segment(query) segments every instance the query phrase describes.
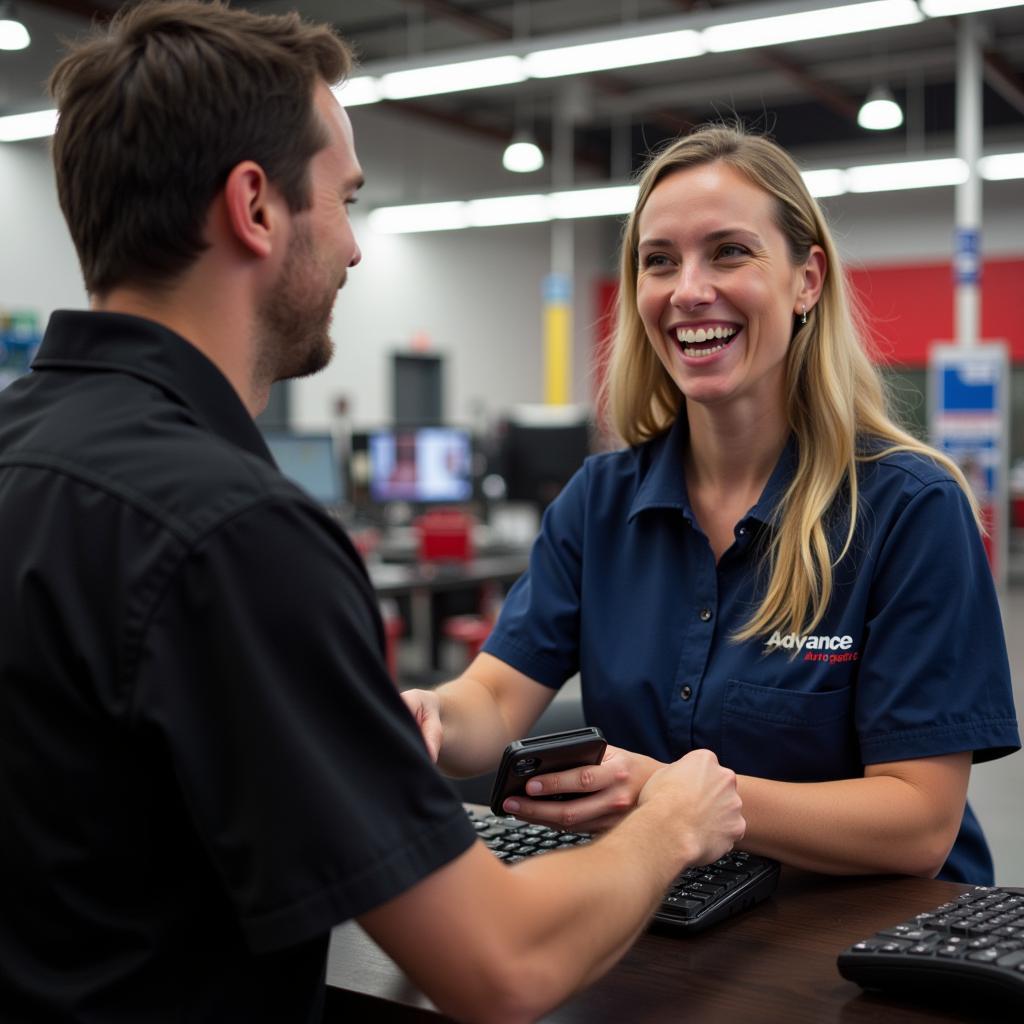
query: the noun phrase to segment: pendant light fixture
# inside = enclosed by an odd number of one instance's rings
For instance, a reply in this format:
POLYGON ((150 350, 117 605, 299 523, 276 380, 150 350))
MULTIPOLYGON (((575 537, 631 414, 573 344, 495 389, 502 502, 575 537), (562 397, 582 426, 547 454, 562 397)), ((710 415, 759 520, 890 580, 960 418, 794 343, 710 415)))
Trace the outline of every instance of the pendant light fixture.
POLYGON ((868 130, 890 130, 898 127, 903 124, 904 117, 902 109, 896 101, 890 89, 884 85, 879 85, 871 90, 859 111, 857 119, 859 126, 868 130))
POLYGON ((543 152, 537 144, 532 132, 527 126, 532 120, 532 110, 529 117, 521 101, 516 106, 516 131, 511 141, 504 151, 502 159, 503 168, 514 173, 530 173, 539 170, 544 166, 545 160, 543 152))
POLYGON ((17 17, 13 4, 7 0, 0 0, 0 50, 14 51, 26 49, 30 44, 31 39, 26 27, 17 17))

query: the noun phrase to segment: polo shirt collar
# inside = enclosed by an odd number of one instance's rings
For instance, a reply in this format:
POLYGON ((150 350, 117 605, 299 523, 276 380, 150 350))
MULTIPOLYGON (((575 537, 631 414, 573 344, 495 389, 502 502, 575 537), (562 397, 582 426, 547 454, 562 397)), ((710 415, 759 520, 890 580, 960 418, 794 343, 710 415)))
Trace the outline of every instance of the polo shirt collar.
POLYGON ((156 385, 176 401, 188 408, 200 423, 212 432, 250 452, 272 462, 270 454, 261 434, 237 393, 223 374, 198 348, 170 329, 154 321, 126 314, 91 311, 58 310, 52 314, 38 353, 32 364, 33 370, 64 369, 124 373, 156 385))
MULTIPOLYGON (((683 458, 690 437, 685 411, 681 410, 671 428, 664 434, 649 442, 649 459, 648 468, 637 490, 629 511, 630 522, 639 513, 652 509, 666 508, 679 510, 692 523, 695 519, 689 500, 683 468, 683 458)), ((796 471, 798 452, 795 436, 791 433, 759 499, 744 518, 756 520, 766 525, 771 523, 776 509, 796 471)))

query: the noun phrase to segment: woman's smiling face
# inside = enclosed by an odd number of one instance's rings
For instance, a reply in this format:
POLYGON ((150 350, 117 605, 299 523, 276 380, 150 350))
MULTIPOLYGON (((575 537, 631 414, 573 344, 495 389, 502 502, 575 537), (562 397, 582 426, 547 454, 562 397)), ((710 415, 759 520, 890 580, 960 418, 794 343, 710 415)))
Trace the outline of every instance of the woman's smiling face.
MULTIPOLYGON (((784 401, 784 367, 795 315, 801 311, 801 296, 806 297, 806 265, 794 266, 786 239, 775 221, 775 199, 726 163, 716 162, 672 172, 653 189, 638 219, 638 256, 637 307, 649 340, 663 365, 687 400, 711 406, 739 402, 752 403, 751 412, 781 409, 784 401)), ((824 254, 814 245, 807 261, 820 271, 824 254)))

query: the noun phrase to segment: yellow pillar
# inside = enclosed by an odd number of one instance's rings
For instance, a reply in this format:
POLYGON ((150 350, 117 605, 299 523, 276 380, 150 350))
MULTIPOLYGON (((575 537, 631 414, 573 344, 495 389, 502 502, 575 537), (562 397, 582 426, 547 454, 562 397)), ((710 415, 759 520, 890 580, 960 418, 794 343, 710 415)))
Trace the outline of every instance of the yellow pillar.
POLYGON ((572 335, 571 280, 565 274, 549 274, 544 280, 543 292, 544 298, 544 400, 546 404, 557 405, 569 404, 571 388, 572 335))

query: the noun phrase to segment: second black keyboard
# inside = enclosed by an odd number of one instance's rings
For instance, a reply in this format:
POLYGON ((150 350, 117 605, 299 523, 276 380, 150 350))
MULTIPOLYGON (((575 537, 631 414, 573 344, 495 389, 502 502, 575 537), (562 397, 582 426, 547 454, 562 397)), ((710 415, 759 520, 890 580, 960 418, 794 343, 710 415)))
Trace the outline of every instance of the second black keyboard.
MULTIPOLYGON (((654 917, 655 921, 688 932, 700 931, 760 902, 772 894, 777 884, 780 868, 777 861, 735 850, 711 864, 695 867, 683 872, 671 885, 654 917)), ((514 864, 530 856, 589 843, 593 838, 587 833, 562 831, 528 823, 515 818, 483 814, 467 806, 467 811, 481 840, 505 863, 514 864)))
POLYGON ((984 998, 1013 1003, 1019 1013, 1024 1011, 1024 888, 978 886, 946 903, 860 941, 839 955, 837 963, 841 975, 865 988, 885 990, 898 994, 925 994, 932 998, 952 997, 984 998))

